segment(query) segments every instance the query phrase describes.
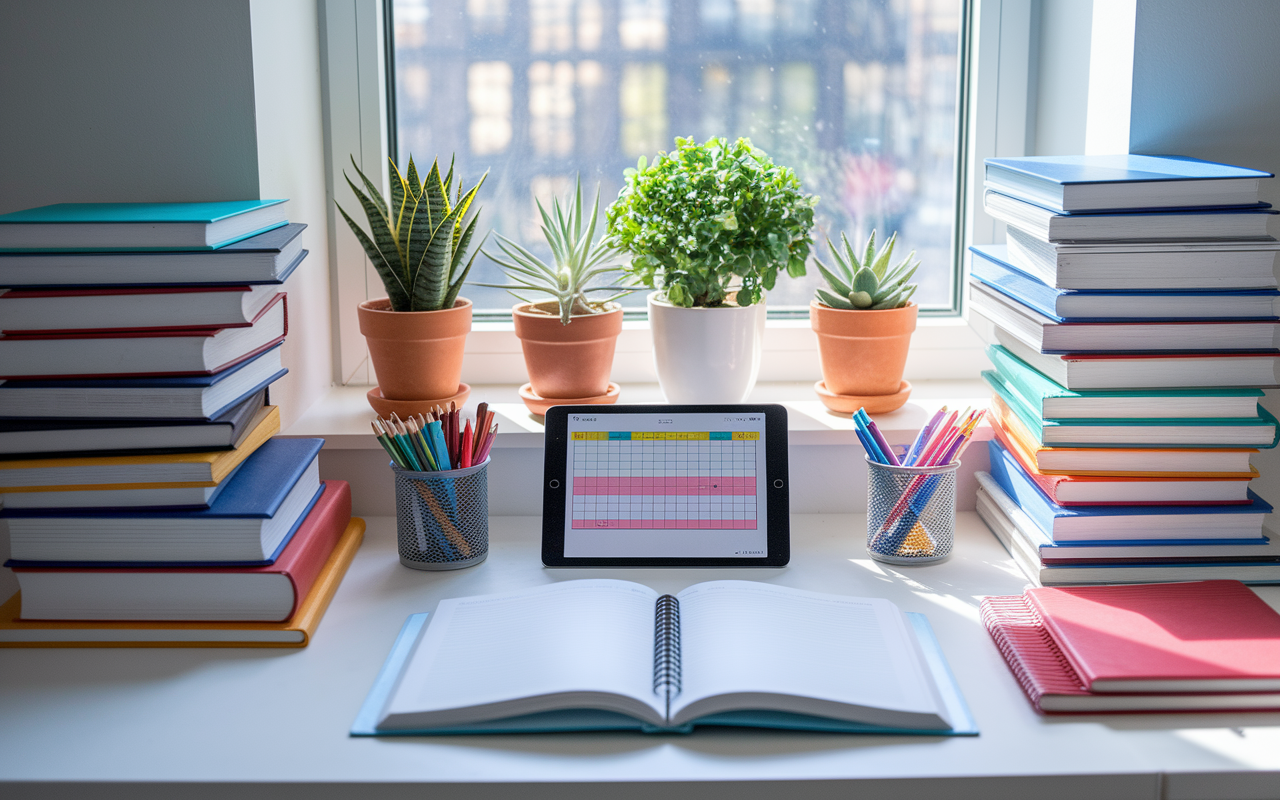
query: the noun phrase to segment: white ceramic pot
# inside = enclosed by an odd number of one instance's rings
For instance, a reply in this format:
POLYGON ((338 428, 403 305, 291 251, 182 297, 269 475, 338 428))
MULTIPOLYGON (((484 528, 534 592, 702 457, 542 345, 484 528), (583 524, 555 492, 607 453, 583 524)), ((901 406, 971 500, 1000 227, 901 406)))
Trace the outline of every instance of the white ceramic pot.
POLYGON ((667 401, 674 404, 719 404, 744 402, 754 385, 759 371, 766 316, 765 302, 745 307, 729 306, 714 308, 681 308, 659 299, 656 292, 648 296, 649 319, 653 337, 656 369, 661 389, 667 401))

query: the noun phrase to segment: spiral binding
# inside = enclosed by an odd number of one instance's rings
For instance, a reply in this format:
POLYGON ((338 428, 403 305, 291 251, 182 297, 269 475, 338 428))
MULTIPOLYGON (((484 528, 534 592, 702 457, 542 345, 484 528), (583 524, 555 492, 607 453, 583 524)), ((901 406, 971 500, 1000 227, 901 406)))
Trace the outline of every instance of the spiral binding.
POLYGON ((673 596, 668 594, 657 599, 655 610, 655 639, 653 681, 654 692, 665 697, 669 708, 670 700, 681 692, 681 658, 680 613, 679 601, 673 596))

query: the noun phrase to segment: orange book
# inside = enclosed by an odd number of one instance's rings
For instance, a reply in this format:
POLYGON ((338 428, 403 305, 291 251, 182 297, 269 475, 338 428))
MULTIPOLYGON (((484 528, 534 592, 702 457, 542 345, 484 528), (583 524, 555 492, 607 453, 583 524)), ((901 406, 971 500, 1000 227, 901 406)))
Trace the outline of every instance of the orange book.
POLYGON ((362 519, 353 517, 305 598, 291 618, 280 623, 232 622, 121 622, 29 621, 19 620, 21 594, 16 594, 0 607, 0 647, 305 647, 309 642, 362 542, 366 524, 362 519))
POLYGON ((1046 475, 1181 478, 1251 479, 1259 473, 1249 465, 1249 457, 1259 451, 1252 448, 1207 448, 1161 449, 1109 447, 1083 448, 1049 447, 1039 444, 1018 418, 998 396, 993 396, 988 418, 993 428, 1002 430, 1011 445, 1015 445, 1023 463, 1046 475))

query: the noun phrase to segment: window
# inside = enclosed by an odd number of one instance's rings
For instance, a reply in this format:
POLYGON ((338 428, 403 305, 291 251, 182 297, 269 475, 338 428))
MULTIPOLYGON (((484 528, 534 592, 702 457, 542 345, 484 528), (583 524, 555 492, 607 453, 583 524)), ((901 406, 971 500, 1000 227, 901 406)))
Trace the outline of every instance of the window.
MULTIPOLYGON (((922 258, 917 299, 924 308, 953 314, 957 307, 958 249, 954 243, 957 197, 957 119, 963 0, 395 0, 387 5, 392 17, 394 71, 392 136, 398 162, 454 158, 468 185, 488 169, 481 225, 548 256, 538 229, 534 197, 544 201, 571 188, 578 173, 589 191, 600 182, 602 207, 618 195, 625 168, 672 146, 674 135, 748 137, 778 162, 794 168, 808 191, 820 195, 815 240, 897 230, 903 245, 922 258)), ((803 315, 819 277, 813 267, 804 281, 781 280, 770 296, 770 311, 803 315)), ((503 290, 467 287, 478 311, 503 315, 513 301, 503 290)), ((497 266, 480 257, 472 280, 505 282, 497 266)), ((625 302, 642 309, 643 292, 625 302)))

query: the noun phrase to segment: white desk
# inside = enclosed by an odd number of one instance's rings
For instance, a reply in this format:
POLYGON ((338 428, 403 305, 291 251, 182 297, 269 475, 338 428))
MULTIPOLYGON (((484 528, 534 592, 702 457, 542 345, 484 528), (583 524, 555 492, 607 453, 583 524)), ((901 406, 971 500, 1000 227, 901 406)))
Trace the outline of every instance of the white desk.
MULTIPOLYGON (((782 570, 545 570, 539 563, 537 518, 500 518, 493 520, 491 556, 479 567, 454 573, 419 573, 397 565, 393 519, 371 519, 366 541, 309 648, 302 650, 0 650, 0 797, 64 796, 48 784, 61 782, 64 793, 100 797, 397 797, 646 798, 656 796, 650 781, 666 781, 661 797, 789 797, 798 789, 777 782, 805 781, 804 797, 983 798, 1259 798, 1280 796, 1280 714, 1043 718, 1032 711, 977 620, 978 596, 1020 593, 1025 581, 975 514, 961 514, 955 555, 946 564, 897 571, 866 560, 862 516, 817 515, 793 518, 793 564, 782 570), (601 575, 636 580, 668 592, 715 577, 755 579, 820 591, 887 597, 906 610, 927 613, 983 733, 978 738, 887 737, 703 730, 687 737, 622 733, 352 740, 346 733, 406 615, 434 608, 438 599, 601 575)), ((1263 591, 1269 602, 1280 605, 1280 588, 1263 591)))

